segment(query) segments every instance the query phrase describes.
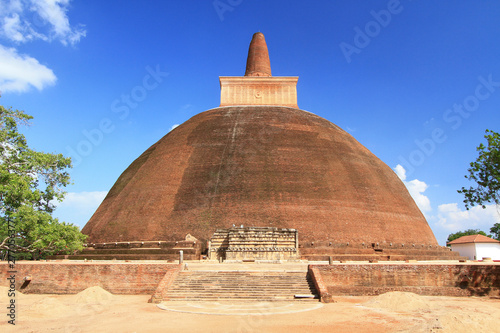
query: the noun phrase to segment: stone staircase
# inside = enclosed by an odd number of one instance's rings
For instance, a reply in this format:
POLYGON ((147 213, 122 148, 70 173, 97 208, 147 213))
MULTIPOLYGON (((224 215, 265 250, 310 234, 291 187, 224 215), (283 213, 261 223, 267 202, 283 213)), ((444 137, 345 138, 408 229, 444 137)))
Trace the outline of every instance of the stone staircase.
POLYGON ((176 300, 203 301, 234 300, 279 301, 298 299, 306 300, 314 299, 317 294, 313 283, 309 278, 306 272, 249 271, 181 271, 176 277, 171 286, 167 290, 163 292, 163 300, 167 300, 172 301, 176 300), (295 295, 300 295, 300 298, 296 298, 295 295))

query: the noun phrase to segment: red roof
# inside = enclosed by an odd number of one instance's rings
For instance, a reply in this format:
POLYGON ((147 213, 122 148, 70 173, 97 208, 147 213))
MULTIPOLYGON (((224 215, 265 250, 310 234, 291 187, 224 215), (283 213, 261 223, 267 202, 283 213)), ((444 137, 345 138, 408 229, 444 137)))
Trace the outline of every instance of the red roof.
POLYGON ((500 243, 500 241, 487 237, 483 235, 478 234, 476 235, 471 235, 463 236, 448 243, 449 244, 456 244, 475 243, 500 243))

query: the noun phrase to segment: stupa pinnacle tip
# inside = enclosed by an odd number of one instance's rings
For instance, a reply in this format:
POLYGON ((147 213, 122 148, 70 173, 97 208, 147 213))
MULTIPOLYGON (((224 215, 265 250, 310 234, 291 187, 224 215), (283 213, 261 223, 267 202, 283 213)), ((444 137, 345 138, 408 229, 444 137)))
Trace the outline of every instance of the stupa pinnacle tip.
POLYGON ((256 32, 253 36, 249 48, 245 76, 261 76, 268 77, 272 76, 269 55, 267 46, 264 35, 260 32, 256 32))

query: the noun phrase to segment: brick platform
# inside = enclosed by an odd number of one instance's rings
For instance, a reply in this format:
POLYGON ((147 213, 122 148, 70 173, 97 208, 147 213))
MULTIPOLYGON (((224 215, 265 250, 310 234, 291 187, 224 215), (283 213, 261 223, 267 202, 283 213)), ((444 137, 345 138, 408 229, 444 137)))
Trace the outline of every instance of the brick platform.
MULTIPOLYGON (((391 291, 406 291, 424 295, 449 296, 500 296, 500 263, 443 263, 387 263, 361 264, 357 263, 326 265, 309 265, 309 274, 323 302, 332 301, 335 295, 376 295, 391 291)), ((161 299, 165 296, 171 297, 175 294, 168 294, 177 274, 185 279, 177 280, 187 294, 181 295, 187 299, 199 291, 189 286, 188 273, 179 272, 179 265, 151 262, 137 262, 133 263, 119 262, 103 262, 99 263, 83 262, 18 262, 15 266, 16 288, 24 293, 55 294, 73 294, 93 286, 99 286, 115 294, 137 294, 152 295, 157 292, 157 299, 161 299), (31 280, 27 285, 22 279, 30 275, 31 280)), ((266 276, 277 275, 286 279, 287 272, 293 272, 294 264, 218 264, 197 264, 210 270, 203 273, 193 273, 194 279, 191 279, 195 285, 199 274, 208 278, 216 271, 225 271, 223 275, 237 282, 234 286, 243 284, 234 273, 245 269, 249 282, 257 276, 256 281, 266 282, 266 276)), ((7 263, 1 263, 0 268, 0 285, 7 286, 9 274, 7 263)), ((218 285, 219 290, 232 286, 228 281, 218 285)), ((250 295, 254 288, 249 285, 242 293, 250 295)), ((304 264, 296 264, 301 270, 304 264)), ((204 283, 209 286, 213 282, 204 283)))
MULTIPOLYGON (((124 294, 128 295, 143 294, 153 294, 159 283, 168 271, 178 269, 178 264, 170 264, 149 262, 143 263, 79 262, 17 262, 15 266, 16 288, 23 293, 46 294, 74 294, 93 286, 99 286, 114 294, 124 294), (27 276, 31 277, 29 284, 25 284, 23 280, 27 276)), ((0 285, 7 285, 7 278, 10 274, 7 263, 0 263, 0 285)))
POLYGON ((199 260, 203 249, 203 243, 198 241, 133 241, 131 242, 123 242, 101 243, 87 244, 85 250, 73 255, 63 255, 49 256, 48 259, 95 260, 155 260, 174 261, 178 260, 180 251, 183 251, 184 260, 199 260))
POLYGON ((444 263, 440 264, 432 263, 392 264, 381 263, 377 264, 345 264, 323 265, 310 265, 309 270, 312 276, 316 278, 316 286, 323 302, 330 302, 334 296, 347 296, 377 295, 392 291, 402 291, 411 292, 421 295, 446 296, 498 296, 500 292, 500 264, 490 264, 470 263, 458 264, 444 263))
POLYGON ((437 245, 413 243, 373 242, 360 242, 340 243, 332 241, 322 241, 318 242, 300 242, 299 249, 302 258, 311 261, 329 261, 330 257, 333 261, 394 261, 417 260, 421 261, 438 260, 465 260, 468 258, 460 256, 458 252, 453 252, 450 248, 437 245))

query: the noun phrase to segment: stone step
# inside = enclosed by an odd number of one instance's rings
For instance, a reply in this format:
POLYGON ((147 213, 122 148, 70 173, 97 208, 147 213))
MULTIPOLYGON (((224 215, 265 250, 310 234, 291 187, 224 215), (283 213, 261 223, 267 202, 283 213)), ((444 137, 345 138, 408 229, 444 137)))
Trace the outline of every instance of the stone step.
POLYGON ((250 278, 244 281, 242 279, 220 278, 214 277, 214 279, 186 280, 182 281, 182 280, 176 281, 180 284, 211 284, 217 281, 219 284, 244 285, 251 285, 249 284, 256 285, 300 285, 304 282, 296 280, 275 279, 277 280, 270 282, 269 279, 263 280, 265 279, 259 280, 250 278))
MULTIPOLYGON (((296 298, 295 295, 301 295, 301 299, 304 294, 294 293, 288 294, 275 294, 271 295, 267 294, 248 294, 244 295, 234 294, 166 294, 165 296, 168 300, 177 299, 203 299, 207 300, 214 299, 232 299, 236 300, 241 299, 253 299, 257 300, 268 299, 272 299, 276 300, 285 299, 291 300, 296 298)), ((313 294, 308 293, 309 297, 307 298, 317 298, 317 296, 313 294)))
POLYGON ((287 286, 276 286, 270 285, 266 286, 260 285, 247 285, 243 286, 225 285, 210 285, 206 284, 204 285, 176 285, 175 288, 177 290, 215 290, 213 289, 220 290, 232 290, 236 291, 241 290, 248 290, 248 288, 251 288, 259 290, 269 290, 273 291, 288 290, 308 290, 313 288, 307 285, 287 286))
POLYGON ((307 298, 303 297, 295 297, 295 295, 290 296, 276 297, 265 297, 267 296, 259 297, 252 296, 246 297, 247 296, 237 297, 220 297, 216 296, 210 297, 183 296, 175 297, 169 297, 169 301, 183 300, 186 301, 208 301, 229 300, 233 300, 266 301, 274 301, 295 300, 302 301, 311 300, 318 301, 318 297, 315 295, 310 295, 312 296, 307 298))
MULTIPOLYGON (((237 288, 229 286, 214 286, 210 287, 204 286, 196 288, 186 286, 184 287, 180 287, 176 286, 175 291, 188 291, 186 292, 194 291, 198 292, 199 291, 207 291, 212 292, 216 291, 225 292, 235 292, 248 291, 248 288, 243 287, 237 288)), ((258 290, 253 292, 260 293, 264 291, 279 292, 287 292, 291 290, 296 291, 310 291, 312 288, 302 286, 298 287, 290 288, 276 288, 271 286, 266 288, 252 288, 258 290)))
POLYGON ((207 281, 203 282, 184 282, 176 283, 176 286, 181 287, 201 287, 216 286, 220 286, 236 288, 246 288, 250 286, 260 287, 279 288, 287 288, 296 287, 307 286, 307 284, 297 283, 271 283, 264 281, 261 283, 247 283, 249 282, 241 283, 235 283, 229 280, 226 284, 224 281, 212 282, 214 281, 207 281))
MULTIPOLYGON (((247 275, 246 278, 245 282, 252 281, 267 281, 265 280, 269 278, 273 278, 274 282, 302 282, 302 279, 306 279, 305 275, 304 277, 300 279, 295 278, 291 279, 287 279, 282 277, 275 277, 271 276, 264 278, 258 278, 251 276, 247 275)), ((231 281, 233 279, 237 279, 241 281, 242 277, 228 276, 224 276, 216 275, 209 278, 190 279, 186 279, 186 281, 211 281, 214 279, 227 281, 231 281)))
POLYGON ((217 284, 211 285, 205 284, 207 285, 183 285, 181 286, 175 285, 175 289, 178 290, 226 290, 235 291, 248 290, 249 288, 254 289, 259 291, 267 290, 276 291, 276 292, 285 290, 305 290, 313 288, 307 285, 293 286, 288 287, 284 286, 279 287, 270 285, 266 286, 252 285, 237 286, 231 285, 221 285, 217 284))
MULTIPOLYGON (((257 278, 250 276, 245 276, 248 278, 243 282, 247 283, 256 282, 266 282, 268 278, 273 278, 273 283, 299 283, 303 282, 299 279, 288 279, 280 277, 257 278)), ((229 276, 213 276, 209 278, 198 278, 200 279, 194 278, 195 279, 189 278, 185 279, 185 281, 191 281, 198 282, 207 281, 209 282, 214 280, 212 279, 218 279, 216 280, 221 281, 230 282, 235 279, 238 280, 236 281, 243 280, 241 277, 229 276)), ((301 278, 305 280, 305 277, 301 278)))
POLYGON ((266 295, 274 297, 280 296, 301 295, 306 295, 314 294, 309 290, 290 290, 286 292, 277 293, 279 292, 272 293, 252 292, 253 293, 246 292, 222 291, 202 292, 196 291, 198 292, 174 291, 169 291, 166 295, 173 296, 180 296, 185 295, 201 297, 202 296, 206 297, 215 296, 219 297, 228 296, 240 297, 247 296, 249 297, 262 296, 266 295))
POLYGON ((261 283, 251 283, 245 282, 244 284, 240 283, 233 283, 231 280, 226 283, 223 281, 214 282, 212 281, 206 281, 204 282, 196 282, 188 283, 184 282, 175 284, 178 286, 185 286, 194 287, 198 286, 202 287, 207 286, 228 286, 238 288, 238 287, 245 288, 249 286, 272 287, 278 288, 279 287, 283 287, 288 288, 292 287, 303 286, 307 284, 295 283, 271 283, 264 281, 261 283))
POLYGON ((196 271, 183 271, 179 274, 188 274, 192 276, 197 275, 203 276, 207 276, 211 274, 216 275, 231 274, 239 276, 244 275, 250 275, 267 277, 268 276, 282 276, 289 277, 298 276, 305 277, 308 273, 305 271, 264 271, 260 270, 250 271, 242 271, 236 270, 238 271, 222 270, 200 270, 196 271))
POLYGON ((313 298, 316 293, 313 283, 308 278, 306 272, 231 271, 183 271, 178 274, 172 285, 169 289, 163 292, 163 296, 170 300, 202 300, 206 301, 215 300, 258 300, 262 301, 291 300, 295 299, 294 295, 309 296, 313 298))
POLYGON ((271 283, 268 281, 257 282, 241 281, 236 282, 232 281, 220 281, 216 282, 212 281, 199 281, 201 282, 192 281, 188 282, 184 281, 185 282, 179 282, 175 285, 182 286, 205 286, 214 285, 233 286, 237 287, 239 286, 244 287, 248 286, 277 287, 281 286, 285 287, 306 285, 299 282, 292 282, 288 283, 285 281, 278 283, 271 283))
POLYGON ((276 301, 293 300, 298 301, 311 300, 315 300, 317 303, 318 297, 317 295, 310 295, 311 297, 306 298, 302 297, 288 296, 270 296, 261 295, 257 296, 241 296, 243 297, 233 296, 222 297, 216 296, 211 297, 207 296, 206 297, 192 296, 178 296, 180 297, 174 296, 166 296, 169 301, 183 300, 186 301, 207 301, 230 300, 237 300, 260 301, 276 301))

